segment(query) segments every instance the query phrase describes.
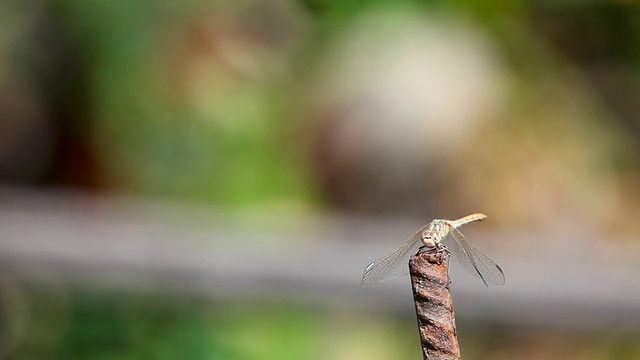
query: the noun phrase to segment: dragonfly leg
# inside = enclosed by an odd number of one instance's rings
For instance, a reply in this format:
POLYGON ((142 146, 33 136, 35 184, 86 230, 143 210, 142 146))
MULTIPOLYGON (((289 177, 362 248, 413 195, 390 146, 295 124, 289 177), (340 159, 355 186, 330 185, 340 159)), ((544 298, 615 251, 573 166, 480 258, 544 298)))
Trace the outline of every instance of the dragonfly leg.
POLYGON ((449 275, 449 270, 451 255, 451 253, 448 249, 447 252, 447 258, 446 263, 447 271, 447 275, 449 279, 449 284, 453 283, 452 282, 451 279, 449 275))
POLYGON ((439 261, 438 264, 441 264, 445 257, 447 258, 447 265, 448 267, 448 262, 450 258, 450 254, 451 254, 447 247, 443 244, 440 244, 438 247, 437 253, 439 257, 439 261))
POLYGON ((449 276, 449 270, 451 255, 451 251, 443 244, 442 243, 440 249, 439 247, 439 252, 446 255, 443 256, 446 257, 447 276, 449 277, 449 284, 453 283, 452 282, 449 276))

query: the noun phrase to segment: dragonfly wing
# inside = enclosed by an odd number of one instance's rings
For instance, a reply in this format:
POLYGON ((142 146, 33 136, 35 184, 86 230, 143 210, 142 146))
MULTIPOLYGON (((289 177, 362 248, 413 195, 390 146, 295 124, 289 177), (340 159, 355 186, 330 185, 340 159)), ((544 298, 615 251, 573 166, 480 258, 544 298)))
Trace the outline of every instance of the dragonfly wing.
POLYGON ((459 261, 463 267, 472 274, 482 279, 488 287, 488 283, 496 285, 504 285, 505 281, 505 277, 501 268, 487 256, 470 242, 461 232, 454 227, 450 225, 450 232, 455 241, 450 242, 459 261))
POLYGON ((428 223, 418 231, 402 245, 391 253, 380 259, 373 262, 366 267, 362 278, 361 285, 364 286, 393 279, 409 273, 408 263, 409 259, 418 252, 421 245, 421 234, 429 225, 428 223))

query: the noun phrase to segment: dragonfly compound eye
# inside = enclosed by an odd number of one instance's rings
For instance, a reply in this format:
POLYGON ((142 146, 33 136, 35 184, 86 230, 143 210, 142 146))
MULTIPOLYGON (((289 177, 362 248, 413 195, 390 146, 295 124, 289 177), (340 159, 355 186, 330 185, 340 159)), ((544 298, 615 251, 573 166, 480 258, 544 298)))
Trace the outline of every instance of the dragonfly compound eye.
POLYGON ((434 248, 436 247, 435 236, 434 232, 429 230, 425 230, 422 234, 421 239, 421 243, 428 248, 434 248))

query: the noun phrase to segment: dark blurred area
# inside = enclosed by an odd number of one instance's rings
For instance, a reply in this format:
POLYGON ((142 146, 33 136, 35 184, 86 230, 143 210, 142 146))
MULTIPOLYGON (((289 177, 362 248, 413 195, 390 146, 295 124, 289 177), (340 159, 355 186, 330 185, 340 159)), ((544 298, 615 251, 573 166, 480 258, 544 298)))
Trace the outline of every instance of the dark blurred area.
POLYGON ((161 2, 157 1, 7 0, 0 5, 0 359, 419 359, 420 350, 407 278, 364 290, 358 286, 365 264, 400 245, 414 230, 434 218, 456 218, 479 211, 489 215, 489 220, 468 230, 469 238, 505 268, 506 287, 486 289, 453 268, 453 292, 463 356, 467 359, 640 359, 640 257, 640 6, 632 2, 519 2, 508 6, 468 1, 389 1, 277 0, 161 2))

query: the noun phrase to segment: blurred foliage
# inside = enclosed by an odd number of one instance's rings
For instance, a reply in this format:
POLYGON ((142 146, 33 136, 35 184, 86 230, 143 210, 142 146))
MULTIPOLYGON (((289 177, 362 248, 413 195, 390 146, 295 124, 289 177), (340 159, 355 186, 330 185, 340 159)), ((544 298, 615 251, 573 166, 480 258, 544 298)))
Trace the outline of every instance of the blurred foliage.
MULTIPOLYGON (((153 1, 96 3, 92 1, 70 2, 60 1, 58 10, 81 52, 91 94, 92 114, 90 131, 104 167, 102 179, 107 187, 123 187, 138 191, 216 201, 221 205, 255 203, 272 199, 305 199, 310 192, 299 172, 294 144, 286 139, 288 122, 283 112, 283 93, 289 80, 282 69, 286 56, 269 47, 286 47, 289 40, 252 38, 252 34, 236 33, 233 20, 244 21, 255 15, 242 13, 244 5, 214 4, 193 1, 177 6, 153 1), (253 68, 233 68, 244 64, 229 64, 217 50, 228 31, 239 38, 239 54, 229 55, 263 57, 264 62, 247 65, 253 68)), ((289 15, 274 13, 273 19, 266 17, 264 26, 280 26, 269 22, 289 15)))
MULTIPOLYGON (((361 313, 248 300, 231 304, 176 297, 124 294, 105 291, 74 291, 63 295, 57 290, 53 292, 45 286, 27 292, 31 315, 26 325, 31 330, 12 354, 11 359, 32 359, 36 358, 59 359, 209 359, 232 360, 259 359, 293 359, 378 360, 420 358, 419 337, 412 317, 393 317, 361 313)), ((630 331, 614 330, 604 332, 584 330, 580 331, 508 327, 498 324, 470 324, 458 323, 458 334, 465 339, 460 345, 464 359, 636 359, 640 358, 639 334, 630 331)))
MULTIPOLYGON (((491 117, 477 119, 487 132, 512 139, 515 147, 525 135, 544 143, 548 134, 555 137, 547 148, 526 157, 550 156, 566 147, 592 145, 587 154, 567 155, 563 161, 583 164, 554 179, 561 187, 574 189, 577 195, 601 192, 593 198, 613 198, 610 204, 589 203, 589 209, 606 209, 612 219, 624 214, 636 215, 640 196, 628 185, 637 177, 640 125, 636 122, 640 27, 637 5, 589 2, 482 4, 470 1, 310 0, 296 2, 284 0, 235 2, 192 0, 177 4, 147 0, 133 3, 120 0, 107 2, 55 0, 29 7, 15 0, 2 5, 16 20, 7 23, 9 63, 1 73, 5 78, 18 68, 25 78, 4 83, 45 92, 43 99, 27 91, 21 99, 51 116, 53 151, 42 147, 41 168, 50 166, 44 180, 65 185, 196 199, 229 208, 287 206, 299 209, 332 203, 339 207, 361 211, 398 212, 402 204, 431 202, 442 214, 487 204, 501 222, 522 225, 522 220, 509 219, 522 193, 515 181, 528 175, 524 167, 509 180, 504 174, 483 177, 464 159, 482 152, 492 155, 479 161, 505 170, 513 162, 502 148, 487 140, 481 131, 475 139, 482 147, 457 153, 452 167, 450 157, 433 163, 443 180, 424 179, 423 185, 394 182, 384 189, 375 186, 387 180, 370 174, 382 165, 366 158, 364 167, 348 164, 348 170, 335 176, 318 159, 341 149, 318 146, 326 135, 328 145, 336 139, 324 130, 353 119, 352 107, 363 99, 346 97, 327 104, 318 88, 338 65, 330 56, 344 37, 352 36, 358 24, 386 19, 415 26, 416 16, 452 27, 466 27, 491 41, 485 50, 504 63, 497 65, 509 84, 491 117), (513 199, 483 198, 483 194, 494 194, 492 183, 506 183, 518 193, 513 199), (447 183, 446 193, 465 194, 452 200, 439 199, 447 183), (345 178, 363 176, 363 183, 347 184, 345 178), (607 179, 588 183, 591 176, 601 176, 607 179), (404 187, 413 195, 393 192, 404 187), (633 195, 620 197, 616 192, 633 195)), ((430 215, 434 210, 408 204, 410 214, 430 215)), ((329 94, 349 85, 344 79, 323 91, 329 94)), ((521 211, 524 220, 535 224, 540 215, 521 211)), ((550 196, 553 189, 541 189, 542 194, 532 193, 531 198, 550 196)), ((603 215, 597 211, 583 215, 592 221, 603 215)), ((571 210, 580 210, 585 205, 572 199, 571 210)), ((338 161, 353 155, 346 153, 335 156, 338 161)), ((401 156, 408 159, 417 154, 406 153, 401 156)), ((417 170, 413 178, 426 176, 417 170)), ((27 131, 24 138, 36 138, 27 131)))
POLYGON ((217 359, 239 360, 246 359, 400 359, 420 354, 416 345, 419 340, 415 335, 413 325, 406 326, 408 318, 401 320, 376 317, 356 318, 346 313, 335 313, 315 308, 249 301, 240 302, 235 305, 177 297, 123 294, 105 291, 73 291, 62 297, 58 290, 52 292, 47 285, 27 291, 29 316, 22 319, 30 330, 12 355, 13 359, 45 358, 50 359, 217 359), (352 321, 345 327, 347 317, 352 321))

